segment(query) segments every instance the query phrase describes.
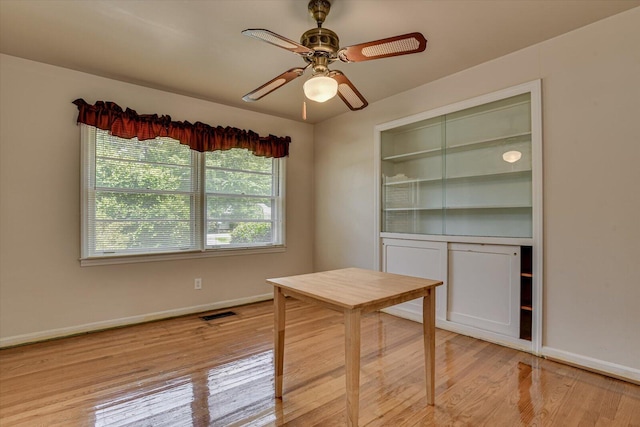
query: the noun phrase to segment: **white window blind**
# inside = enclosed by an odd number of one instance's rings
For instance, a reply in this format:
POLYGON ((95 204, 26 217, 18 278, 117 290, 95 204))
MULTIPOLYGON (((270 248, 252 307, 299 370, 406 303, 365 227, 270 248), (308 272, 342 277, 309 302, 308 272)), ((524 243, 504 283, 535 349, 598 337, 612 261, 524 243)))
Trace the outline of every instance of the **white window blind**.
POLYGON ((246 155, 244 150, 206 152, 206 215, 207 239, 206 243, 207 247, 232 246, 257 246, 281 243, 281 222, 280 189, 278 177, 278 162, 273 159, 246 155))
POLYGON ((244 149, 200 153, 170 138, 160 138, 144 141, 122 139, 90 126, 82 125, 83 160, 82 196, 83 208, 82 259, 132 255, 263 247, 283 244, 283 181, 282 172, 284 160, 259 157, 244 149))

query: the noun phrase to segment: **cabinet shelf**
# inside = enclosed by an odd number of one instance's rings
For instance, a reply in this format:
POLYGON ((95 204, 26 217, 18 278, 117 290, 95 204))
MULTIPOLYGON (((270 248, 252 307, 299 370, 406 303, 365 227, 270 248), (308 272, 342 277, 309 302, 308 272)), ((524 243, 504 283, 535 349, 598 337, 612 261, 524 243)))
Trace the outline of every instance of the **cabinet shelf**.
POLYGON ((531 132, 522 132, 513 134, 505 135, 493 138, 471 141, 454 145, 448 146, 444 150, 441 148, 435 148, 399 154, 383 157, 381 161, 398 162, 404 162, 418 159, 430 156, 439 155, 444 151, 449 152, 456 152, 484 148, 505 143, 512 143, 521 142, 522 137, 531 137, 531 132))
POLYGON ((415 211, 439 211, 443 209, 442 207, 402 207, 400 208, 384 208, 383 211, 386 212, 396 212, 415 211))
POLYGON ((485 205, 479 206, 475 205, 461 206, 447 206, 443 209, 452 210, 461 210, 484 209, 527 209, 533 207, 530 205, 517 205, 485 205))
POLYGON ((436 182, 446 180, 446 181, 461 180, 497 179, 500 178, 510 178, 519 175, 528 175, 532 172, 530 168, 525 170, 490 173, 485 174, 467 175, 455 176, 443 178, 439 178, 409 179, 400 181, 388 182, 383 183, 383 186, 392 186, 419 183, 436 182))
POLYGON ((413 179, 409 179, 400 181, 388 182, 382 184, 385 186, 389 186, 404 185, 409 184, 420 183, 435 182, 442 181, 442 178, 438 177, 440 178, 435 178, 413 179))
POLYGON ((527 209, 533 207, 530 205, 496 205, 474 206, 457 206, 435 207, 411 207, 389 208, 384 208, 383 211, 386 212, 411 211, 422 211, 445 210, 461 210, 484 209, 527 209))
POLYGON ((485 179, 508 178, 512 178, 518 175, 527 175, 531 173, 531 169, 525 169, 525 170, 498 172, 482 174, 464 175, 447 177, 444 179, 448 181, 457 180, 472 180, 485 179))
POLYGON ((530 139, 531 135, 531 131, 526 131, 528 132, 524 132, 506 135, 494 138, 491 138, 473 141, 447 146, 446 150, 451 152, 471 150, 472 149, 478 149, 488 147, 495 145, 499 145, 503 143, 510 143, 521 142, 522 137, 529 137, 526 139, 530 139), (514 141, 508 141, 512 139, 514 141))
POLYGON ((423 150, 412 152, 389 156, 382 158, 382 161, 401 162, 413 160, 426 157, 440 154, 442 152, 442 148, 435 148, 431 149, 423 150))

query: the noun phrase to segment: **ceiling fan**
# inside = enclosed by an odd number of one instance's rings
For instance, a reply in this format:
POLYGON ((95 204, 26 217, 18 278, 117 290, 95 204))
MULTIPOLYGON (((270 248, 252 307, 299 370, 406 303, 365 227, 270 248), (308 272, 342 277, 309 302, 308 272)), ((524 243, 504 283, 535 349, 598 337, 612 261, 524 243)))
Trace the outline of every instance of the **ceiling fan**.
POLYGON ((306 81, 303 88, 307 98, 319 102, 324 102, 337 94, 351 110, 360 110, 367 106, 368 102, 345 75, 340 70, 329 70, 328 65, 337 60, 347 63, 365 61, 421 52, 426 49, 427 39, 420 33, 416 32, 340 48, 338 34, 321 26, 330 10, 331 2, 327 0, 310 0, 307 7, 317 24, 317 28, 313 28, 303 33, 298 43, 265 29, 249 29, 242 31, 242 34, 261 40, 294 53, 302 57, 307 64, 305 67, 292 68, 245 95, 242 100, 249 102, 256 101, 298 77, 302 76, 307 69, 312 68, 313 76, 306 81))

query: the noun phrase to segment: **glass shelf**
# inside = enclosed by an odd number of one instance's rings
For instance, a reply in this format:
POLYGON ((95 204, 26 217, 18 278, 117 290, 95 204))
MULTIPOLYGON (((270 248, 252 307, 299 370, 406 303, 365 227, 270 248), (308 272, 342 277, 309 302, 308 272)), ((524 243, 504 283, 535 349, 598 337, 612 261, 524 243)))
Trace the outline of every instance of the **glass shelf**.
POLYGON ((382 210, 382 232, 507 237, 532 237, 532 170, 530 93, 526 93, 490 103, 386 130, 381 132, 382 210), (507 162, 505 152, 517 151, 520 157, 514 162, 507 162))
POLYGON ((399 162, 402 161, 408 161, 417 159, 432 155, 440 155, 442 151, 441 147, 440 148, 432 149, 419 151, 415 152, 400 154, 386 157, 381 160, 385 161, 399 162))
POLYGON ((462 143, 455 145, 448 145, 446 148, 447 152, 452 152, 465 150, 485 148, 498 145, 507 145, 518 142, 526 141, 531 139, 531 131, 519 133, 499 137, 473 141, 462 143))
POLYGON ((411 184, 421 183, 440 182, 444 180, 441 178, 419 178, 417 179, 409 179, 401 181, 386 182, 382 182, 384 186, 397 186, 411 184))
MULTIPOLYGON (((529 140, 530 142, 531 132, 529 131, 500 137, 467 142, 456 145, 447 146, 444 150, 450 153, 453 152, 484 148, 499 145, 506 145, 529 140)), ((431 149, 394 155, 382 158, 382 161, 401 162, 419 159, 427 156, 442 155, 444 149, 440 148, 431 149)))
POLYGON ((494 205, 478 206, 471 205, 467 206, 458 206, 436 207, 410 207, 388 208, 384 208, 383 211, 387 212, 410 211, 425 211, 448 210, 460 210, 483 209, 529 209, 533 207, 530 205, 494 205))

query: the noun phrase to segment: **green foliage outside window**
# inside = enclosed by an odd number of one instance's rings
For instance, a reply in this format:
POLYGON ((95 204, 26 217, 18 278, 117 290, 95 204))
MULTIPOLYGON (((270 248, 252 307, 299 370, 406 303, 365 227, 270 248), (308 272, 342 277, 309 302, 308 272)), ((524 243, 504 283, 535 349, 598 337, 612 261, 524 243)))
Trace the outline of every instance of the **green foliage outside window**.
POLYGON ((271 241, 271 223, 255 223, 241 223, 236 226, 231 233, 231 243, 238 243, 236 244, 244 243, 267 242, 271 241))
POLYGON ((205 181, 207 234, 215 233, 217 243, 271 243, 271 211, 273 207, 273 159, 255 156, 247 150, 236 149, 198 154, 176 141, 166 138, 145 141, 127 140, 114 137, 103 131, 96 131, 95 157, 94 252, 107 252, 193 248, 196 243, 196 199, 201 197, 197 191, 197 163, 203 160, 205 181))

